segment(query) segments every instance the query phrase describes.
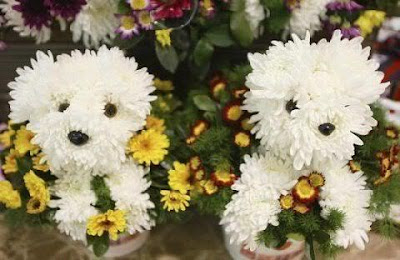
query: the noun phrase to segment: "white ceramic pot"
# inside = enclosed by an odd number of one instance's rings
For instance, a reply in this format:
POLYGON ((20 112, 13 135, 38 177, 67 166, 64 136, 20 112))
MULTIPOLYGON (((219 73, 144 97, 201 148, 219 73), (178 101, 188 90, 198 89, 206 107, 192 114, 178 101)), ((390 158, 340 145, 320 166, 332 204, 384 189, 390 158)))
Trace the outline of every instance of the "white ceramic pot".
POLYGON ((126 234, 120 235, 119 239, 115 241, 111 240, 110 241, 110 245, 108 250, 104 256, 104 257, 108 258, 125 256, 141 248, 148 238, 150 233, 149 231, 142 231, 144 232, 132 234, 134 235, 126 234))
POLYGON ((229 253, 234 260, 250 260, 248 259, 257 260, 303 260, 305 253, 305 242, 291 239, 288 239, 285 245, 278 249, 265 247, 266 246, 259 246, 255 251, 251 251, 248 249, 246 249, 244 244, 240 245, 234 244, 229 244, 229 237, 224 230, 224 237, 225 245, 229 253))

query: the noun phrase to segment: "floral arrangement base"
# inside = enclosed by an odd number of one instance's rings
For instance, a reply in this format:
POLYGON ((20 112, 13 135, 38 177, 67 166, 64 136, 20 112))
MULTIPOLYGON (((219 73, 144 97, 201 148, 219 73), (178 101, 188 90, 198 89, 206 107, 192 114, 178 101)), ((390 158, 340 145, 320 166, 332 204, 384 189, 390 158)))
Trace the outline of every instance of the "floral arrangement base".
POLYGON ((226 248, 231 256, 235 260, 246 260, 250 259, 265 260, 278 260, 282 259, 291 260, 302 260, 305 255, 305 242, 292 239, 288 239, 286 243, 281 247, 276 249, 263 246, 259 246, 255 251, 251 251, 245 248, 245 244, 238 245, 233 243, 231 244, 229 241, 229 236, 224 231, 224 240, 226 248))
POLYGON ((109 248, 104 257, 108 258, 125 256, 141 248, 148 239, 149 237, 149 231, 144 231, 140 233, 136 233, 132 235, 121 235, 119 239, 115 241, 111 241, 110 244, 109 248))

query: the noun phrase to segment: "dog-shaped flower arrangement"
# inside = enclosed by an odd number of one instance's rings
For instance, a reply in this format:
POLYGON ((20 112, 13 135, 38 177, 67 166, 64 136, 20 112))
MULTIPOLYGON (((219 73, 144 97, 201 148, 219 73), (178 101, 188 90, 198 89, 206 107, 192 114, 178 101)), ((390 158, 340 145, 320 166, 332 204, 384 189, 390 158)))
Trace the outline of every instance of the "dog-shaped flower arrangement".
POLYGON ((244 163, 240 166, 241 178, 235 182, 232 188, 236 192, 227 206, 221 221, 230 237, 230 242, 236 242, 254 251, 261 244, 273 247, 283 245, 288 238, 288 233, 298 233, 304 236, 307 242, 312 246, 314 241, 318 242, 322 251, 331 252, 338 248, 346 248, 353 244, 362 249, 368 240, 367 234, 375 217, 370 212, 372 190, 365 174, 351 160, 355 152, 355 145, 360 146, 364 144, 359 136, 367 135, 377 124, 370 105, 378 99, 388 85, 381 82, 383 76, 382 72, 377 72, 378 64, 369 59, 369 48, 362 49, 362 38, 343 39, 340 32, 336 31, 330 41, 322 40, 317 43, 310 43, 309 33, 303 41, 293 34, 293 40, 287 43, 275 42, 265 54, 258 53, 249 55, 252 72, 248 75, 246 84, 250 90, 246 95, 243 108, 253 114, 250 121, 255 124, 252 131, 261 142, 259 153, 244 156, 244 163))
MULTIPOLYGON (((0 137, 8 142, 10 149, 3 166, 8 180, 19 173, 22 180, 22 187, 11 185, 7 180, 3 183, 15 198, 7 197, 5 193, 0 200, 10 208, 24 209, 23 191, 26 187, 31 199, 27 203, 27 207, 34 213, 50 212, 50 219, 56 223, 59 230, 69 235, 75 240, 86 241, 93 244, 96 254, 97 241, 116 240, 121 233, 132 234, 150 229, 154 222, 150 215, 150 210, 155 207, 146 191, 151 185, 146 176, 148 168, 138 164, 145 163, 147 167, 152 163, 159 164, 166 154, 169 142, 164 134, 151 129, 141 131, 144 127, 151 108, 150 102, 156 98, 150 95, 154 90, 152 77, 145 68, 138 70, 138 65, 133 58, 125 58, 123 52, 116 48, 108 49, 104 46, 96 52, 87 50, 83 53, 74 50, 70 55, 61 55, 54 59, 51 53, 38 52, 36 60, 32 60, 32 68, 26 67, 17 70, 19 76, 10 84, 12 101, 10 103, 12 125, 0 137), (39 168, 45 161, 49 164, 49 169, 39 168), (21 169, 21 162, 28 161, 27 167, 21 169)), ((100 245, 98 254, 105 253, 100 245)))

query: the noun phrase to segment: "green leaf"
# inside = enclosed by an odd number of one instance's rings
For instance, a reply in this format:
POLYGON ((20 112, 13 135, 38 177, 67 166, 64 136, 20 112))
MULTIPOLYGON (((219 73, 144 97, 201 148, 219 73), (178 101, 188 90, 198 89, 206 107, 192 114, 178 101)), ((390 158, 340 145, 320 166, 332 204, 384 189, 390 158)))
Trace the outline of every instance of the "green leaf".
POLYGON ((216 111, 216 105, 215 103, 209 96, 205 95, 198 95, 193 98, 193 100, 196 106, 201 110, 213 112, 216 111))
POLYGON ((278 33, 284 29, 289 21, 290 17, 290 13, 287 8, 283 5, 281 6, 277 6, 273 9, 271 9, 271 16, 266 20, 267 22, 267 30, 273 33, 278 33))
POLYGON ((232 0, 230 6, 230 10, 233 11, 241 11, 245 9, 245 0, 232 0))
POLYGON ((156 44, 156 54, 158 59, 163 67, 168 71, 172 73, 174 73, 176 70, 178 66, 179 62, 179 58, 177 53, 174 47, 172 46, 166 47, 162 47, 157 41, 156 44))
POLYGON ((92 179, 91 183, 91 187, 95 194, 97 198, 96 205, 95 205, 101 212, 105 212, 110 209, 114 209, 115 207, 115 203, 111 198, 111 193, 103 178, 104 177, 96 176, 92 179))
POLYGON ((213 46, 206 38, 203 38, 199 40, 194 50, 193 55, 194 60, 196 65, 201 66, 205 64, 210 61, 211 58, 214 51, 214 47, 213 46))
POLYGON ((118 3, 118 14, 129 14, 131 11, 131 9, 127 2, 124 0, 120 0, 118 3))
POLYGON ((26 156, 25 157, 19 158, 16 159, 19 173, 23 175, 29 172, 32 167, 32 162, 30 158, 26 156))
POLYGON ((92 241, 93 251, 96 256, 99 257, 103 256, 107 251, 109 248, 109 237, 108 233, 104 233, 102 236, 98 237, 94 237, 92 241))
POLYGON ((230 34, 230 30, 228 25, 227 24, 223 24, 212 28, 206 32, 205 36, 210 42, 216 46, 221 47, 228 47, 234 44, 234 42, 230 34))
POLYGON ((252 31, 248 22, 245 17, 246 15, 244 11, 238 11, 240 12, 235 12, 231 15, 230 26, 233 36, 239 41, 240 45, 244 46, 245 47, 250 45, 253 41, 254 37, 252 31))
POLYGON ((297 241, 304 241, 305 239, 305 238, 302 234, 298 233, 289 233, 287 236, 287 237, 297 241))

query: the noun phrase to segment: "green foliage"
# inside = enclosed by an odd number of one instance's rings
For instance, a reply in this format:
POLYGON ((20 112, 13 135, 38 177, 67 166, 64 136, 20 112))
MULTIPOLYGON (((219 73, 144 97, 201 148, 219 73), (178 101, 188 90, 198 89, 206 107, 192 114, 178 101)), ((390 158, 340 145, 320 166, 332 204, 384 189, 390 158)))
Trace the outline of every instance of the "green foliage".
POLYGON ((201 214, 206 214, 210 215, 221 216, 224 210, 227 203, 231 200, 231 196, 233 195, 233 191, 229 187, 225 187, 220 189, 217 193, 210 195, 202 195, 196 196, 191 199, 191 203, 193 203, 201 214))
POLYGON ((382 236, 389 239, 393 239, 397 237, 399 234, 399 228, 392 220, 388 218, 384 218, 384 219, 376 221, 373 225, 372 229, 379 232, 382 236))
POLYGON ((161 65, 168 71, 172 73, 174 73, 176 70, 179 64, 179 58, 177 53, 174 47, 172 46, 168 46, 163 47, 157 42, 156 41, 155 48, 157 57, 161 65))
POLYGON ((199 109, 204 111, 208 111, 215 112, 217 108, 215 103, 209 96, 205 95, 198 95, 193 98, 193 101, 198 108, 199 109))
POLYGON ((114 209, 115 207, 115 203, 111 198, 110 190, 109 189, 105 182, 103 177, 97 176, 95 176, 91 181, 91 188, 94 192, 96 195, 97 199, 96 204, 95 206, 102 212, 106 212, 107 210, 114 209))
POLYGON ((233 0, 231 4, 231 12, 232 10, 230 21, 230 28, 232 33, 235 38, 239 43, 241 45, 244 47, 248 46, 253 42, 254 38, 253 33, 250 27, 250 25, 246 18, 245 8, 245 1, 243 0, 233 0))
POLYGON ((88 235, 86 236, 87 238, 88 246, 92 246, 93 251, 96 256, 99 257, 103 256, 107 251, 109 247, 109 236, 108 231, 101 236, 92 236, 88 235))
POLYGON ((202 66, 206 64, 210 61, 214 51, 214 47, 213 46, 207 38, 201 38, 197 43, 193 52, 193 56, 195 64, 198 66, 202 66))
POLYGON ((226 24, 222 24, 211 28, 205 33, 205 37, 214 45, 220 47, 227 47, 231 46, 235 43, 234 42, 230 34, 229 26, 226 24))

